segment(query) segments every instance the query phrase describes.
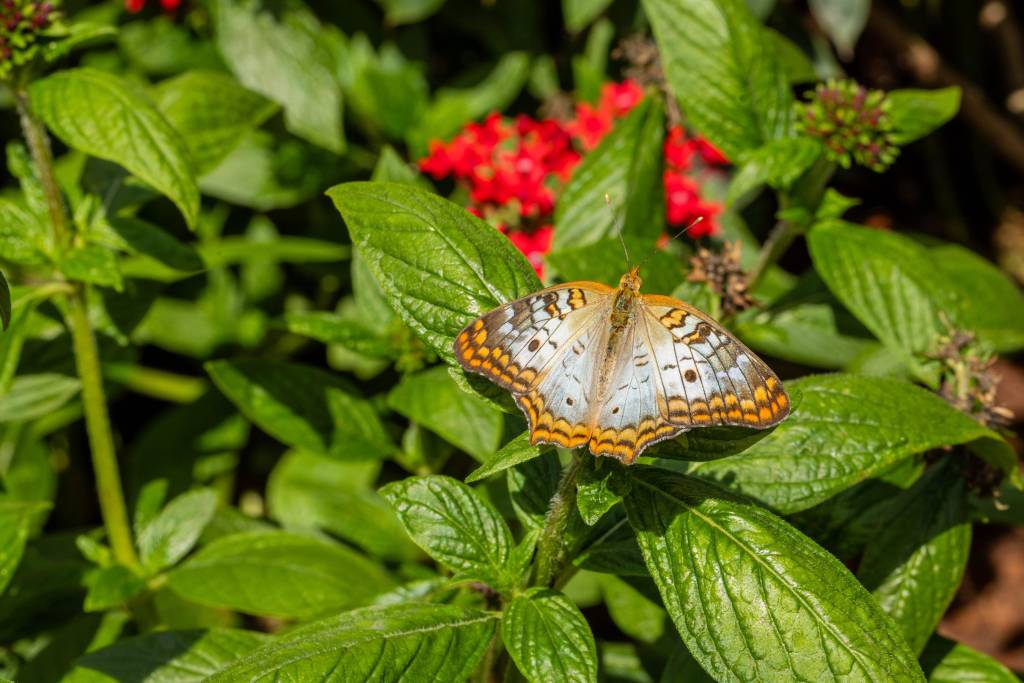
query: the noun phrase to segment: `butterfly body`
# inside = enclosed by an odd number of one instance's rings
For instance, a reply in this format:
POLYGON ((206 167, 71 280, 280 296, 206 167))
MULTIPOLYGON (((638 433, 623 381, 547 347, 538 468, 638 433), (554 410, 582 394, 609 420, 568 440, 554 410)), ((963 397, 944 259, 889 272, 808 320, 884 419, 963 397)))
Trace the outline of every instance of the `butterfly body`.
POLYGON ((510 391, 529 421, 532 443, 549 443, 570 448, 586 445, 593 454, 616 457, 629 465, 648 446, 699 426, 728 425, 767 428, 787 417, 790 403, 781 383, 766 364, 707 315, 671 297, 641 294, 637 267, 625 274, 616 289, 595 282, 574 282, 550 287, 494 309, 467 326, 455 339, 454 352, 465 370, 481 374, 510 391))

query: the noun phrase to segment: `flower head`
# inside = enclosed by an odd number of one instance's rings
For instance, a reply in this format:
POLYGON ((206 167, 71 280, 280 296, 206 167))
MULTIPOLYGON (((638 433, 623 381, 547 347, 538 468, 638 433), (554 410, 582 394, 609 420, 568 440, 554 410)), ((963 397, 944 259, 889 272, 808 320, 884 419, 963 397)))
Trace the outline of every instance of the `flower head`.
POLYGON ((47 31, 60 21, 60 13, 57 9, 59 0, 48 2, 38 2, 27 0, 1 0, 0 5, 0 81, 8 79, 13 70, 32 61, 39 52, 41 39, 47 36, 47 31))
POLYGON ((819 84, 815 91, 807 97, 808 102, 799 104, 798 127, 807 135, 821 139, 825 146, 828 158, 848 169, 854 162, 880 173, 894 162, 899 151, 892 139, 893 126, 889 112, 889 102, 883 91, 869 90, 850 80, 831 80, 824 84, 819 84))

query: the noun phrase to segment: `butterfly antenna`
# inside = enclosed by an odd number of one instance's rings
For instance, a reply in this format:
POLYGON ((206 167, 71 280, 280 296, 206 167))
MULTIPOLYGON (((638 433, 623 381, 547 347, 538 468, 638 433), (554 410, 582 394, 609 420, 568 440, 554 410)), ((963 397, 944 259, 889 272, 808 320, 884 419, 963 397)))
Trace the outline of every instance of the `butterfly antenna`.
MULTIPOLYGON (((617 234, 625 254, 627 271, 630 268, 631 262, 626 244, 622 233, 622 229, 621 227, 617 234)), ((612 213, 613 217, 613 223, 614 225, 615 210, 612 204, 610 194, 606 192, 604 198, 606 205, 612 213)))
MULTIPOLYGON (((698 216, 685 227, 672 236, 669 241, 673 240, 681 236, 698 224, 704 220, 704 216, 698 216)), ((658 247, 656 247, 651 250, 640 265, 642 268, 652 258, 658 247)))

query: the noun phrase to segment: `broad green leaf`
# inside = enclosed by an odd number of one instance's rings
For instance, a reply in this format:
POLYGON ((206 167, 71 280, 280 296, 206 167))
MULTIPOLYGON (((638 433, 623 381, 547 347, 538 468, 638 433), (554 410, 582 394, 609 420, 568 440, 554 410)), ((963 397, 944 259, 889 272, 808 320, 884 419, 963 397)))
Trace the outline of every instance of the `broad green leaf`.
POLYGON ((296 450, 284 456, 272 472, 267 485, 267 502, 270 516, 289 528, 318 528, 329 532, 361 548, 370 554, 390 560, 416 560, 420 552, 411 542, 398 519, 382 497, 370 488, 375 477, 363 477, 369 465, 374 473, 380 468, 376 462, 348 463, 296 450))
POLYGON ((155 632, 125 639, 105 648, 88 653, 77 661, 78 667, 102 674, 98 681, 130 681, 137 683, 200 683, 253 650, 269 642, 271 637, 262 633, 237 629, 215 628, 207 630, 188 630, 155 632))
MULTIPOLYGON (((977 441, 991 441, 994 447, 1006 447, 1000 437, 930 392, 904 381, 853 375, 834 374, 808 377, 786 383, 787 391, 801 395, 790 416, 767 435, 732 457, 689 464, 688 474, 718 481, 732 489, 753 497, 785 515, 804 510, 861 481, 885 471, 902 460, 934 448, 977 441)), ((706 448, 701 442, 691 437, 690 450, 706 448)))
POLYGON ((424 178, 389 145, 385 145, 382 149, 375 166, 371 180, 375 182, 394 182, 417 186, 426 187, 424 178))
POLYGON ((835 296, 883 343, 908 357, 932 351, 939 337, 946 332, 940 313, 954 325, 960 325, 964 315, 964 296, 946 274, 939 270, 926 249, 903 235, 870 229, 834 220, 817 224, 808 235, 808 244, 815 268, 835 296))
POLYGON ((520 672, 532 683, 544 683, 548 681, 560 681, 583 683, 597 681, 598 667, 596 646, 589 625, 579 609, 563 593, 543 588, 533 588, 513 598, 507 607, 502 622, 502 637, 508 651, 520 672))
POLYGON ((157 226, 137 218, 125 216, 116 216, 108 219, 111 229, 124 244, 118 247, 155 260, 168 268, 185 273, 191 273, 205 269, 204 261, 193 246, 179 241, 164 230, 157 226))
POLYGON ((280 531, 266 532, 259 531, 230 535, 214 541, 167 574, 168 584, 178 595, 199 604, 232 609, 252 614, 283 617, 307 618, 369 602, 375 595, 391 588, 394 583, 381 566, 344 546, 315 537, 280 531))
POLYGON ((241 359, 210 362, 206 367, 217 386, 239 409, 242 413, 262 429, 287 445, 347 460, 384 458, 394 451, 394 446, 371 403, 353 394, 347 384, 327 372, 308 366, 269 360, 241 359))
POLYGON ((619 463, 596 458, 592 458, 584 461, 577 478, 577 487, 576 504, 582 518, 589 525, 593 526, 615 505, 620 502, 628 487, 628 480, 622 467, 619 463))
POLYGON ((197 70, 187 72, 161 82, 156 88, 154 95, 158 108, 172 125, 184 138, 198 175, 213 169, 240 141, 247 131, 257 127, 277 110, 277 106, 261 96, 244 88, 231 76, 222 72, 197 70))
POLYGON ((664 224, 663 189, 661 174, 661 148, 664 129, 664 115, 659 99, 648 96, 614 127, 574 170, 572 177, 558 201, 554 218, 555 229, 552 247, 554 251, 571 247, 576 248, 589 245, 603 238, 630 234, 644 237, 651 246, 661 233, 664 224))
POLYGON ((464 479, 468 483, 473 483, 481 480, 539 456, 551 450, 551 447, 540 445, 531 445, 529 433, 528 430, 515 437, 503 446, 491 457, 464 479))
POLYGON ((889 92, 886 97, 889 103, 889 115, 892 122, 894 143, 904 145, 927 135, 954 117, 960 109, 961 91, 957 85, 945 88, 933 90, 901 89, 889 92))
POLYGON ((958 323, 976 333, 981 341, 995 350, 1002 352, 1016 351, 1024 346, 1024 296, 1017 285, 1000 269, 974 252, 957 245, 945 243, 928 248, 928 255, 931 261, 950 281, 955 283, 963 298, 964 309, 958 323))
POLYGON ((461 390, 452 379, 445 367, 439 366, 422 372, 404 376, 388 395, 388 407, 440 436, 452 444, 469 453, 479 461, 485 462, 496 453, 500 445, 504 422, 503 414, 479 398, 461 390))
POLYGON ((611 0, 562 0, 562 12, 566 28, 572 33, 579 33, 595 19, 611 4, 611 0))
POLYGON ((667 614, 661 603, 656 587, 647 579, 627 581, 617 576, 604 574, 599 579, 605 604, 612 619, 623 633, 640 642, 653 644, 660 640, 667 632, 671 634, 671 625, 667 614))
POLYGON ((55 72, 46 78, 34 82, 30 88, 32 108, 54 134, 69 146, 92 156, 117 163, 137 177, 171 199, 179 208, 190 228, 196 226, 199 212, 199 193, 184 141, 148 100, 137 92, 133 86, 113 74, 88 67, 55 72))
POLYGON ((174 499, 154 518, 142 528, 137 540, 140 558, 145 568, 150 572, 155 572, 175 564, 191 550, 198 540, 203 530, 212 518, 217 506, 217 495, 213 490, 199 489, 181 495, 174 499))
POLYGON ((286 125, 291 132, 332 152, 340 153, 346 149, 342 125, 342 96, 339 84, 333 72, 333 57, 321 38, 322 29, 316 17, 300 5, 292 5, 277 18, 268 10, 232 0, 218 0, 214 14, 217 33, 217 44, 223 57, 243 86, 280 104, 284 108, 286 125))
POLYGON ((831 40, 841 55, 848 59, 852 56, 854 47, 866 24, 870 7, 870 0, 810 0, 809 5, 814 18, 831 40))
POLYGON ((920 653, 952 600, 962 580, 970 550, 971 530, 966 497, 967 493, 962 464, 954 454, 932 468, 905 493, 894 507, 890 520, 868 544, 858 569, 858 577, 863 585, 872 592, 884 610, 894 619, 913 651, 920 653))
POLYGON ((348 183, 333 187, 328 193, 345 220, 353 241, 388 301, 400 317, 429 348, 454 366, 452 342, 460 330, 474 318, 500 305, 539 289, 540 283, 525 257, 497 230, 456 205, 428 192, 393 183, 348 183))
POLYGON ((822 154, 823 147, 817 140, 806 137, 797 137, 772 140, 747 155, 740 169, 732 178, 725 200, 727 205, 735 205, 749 198, 764 185, 781 190, 788 190, 793 184, 822 154))
POLYGON ((787 137, 791 129, 793 100, 785 73, 780 65, 775 47, 765 30, 750 12, 744 0, 644 0, 643 5, 652 26, 668 81, 689 123, 733 161, 741 161, 745 154, 772 140, 787 137))
POLYGON ((666 607, 689 651, 718 681, 867 680, 923 680, 919 665, 894 624, 877 606, 866 591, 839 561, 780 519, 755 504, 731 497, 724 491, 687 477, 650 469, 635 471, 633 485, 625 500, 630 523, 636 530, 641 550, 666 607))
POLYGON ((359 35, 353 41, 349 49, 352 80, 346 91, 351 111, 371 137, 377 138, 382 135, 391 140, 399 140, 421 120, 429 100, 429 86, 420 66, 407 60, 392 43, 384 43, 377 54, 365 36, 359 35))
POLYGON ((787 81, 792 85, 798 85, 815 82, 819 80, 814 64, 798 45, 781 33, 767 26, 765 29, 768 42, 776 54, 780 67, 785 74, 787 81))
POLYGON ((967 646, 936 635, 932 637, 921 657, 921 663, 930 683, 1019 683, 1019 678, 1005 666, 993 658, 967 646))
POLYGON ((557 452, 553 449, 544 449, 539 457, 529 459, 506 470, 507 485, 513 509, 517 517, 527 530, 540 530, 543 526, 552 498, 555 494, 562 474, 562 468, 557 452))
POLYGON ((375 358, 393 358, 396 352, 390 341, 359 323, 336 313, 320 311, 297 311, 286 313, 285 318, 286 327, 291 332, 317 340, 326 344, 336 344, 361 354, 375 358))
POLYGON ((38 513, 49 508, 48 503, 1 500, 0 505, 0 595, 2 595, 11 581, 24 553, 26 543, 32 527, 33 517, 38 513))
POLYGON ((47 258, 44 246, 48 243, 44 236, 45 225, 26 208, 8 199, 0 197, 0 252, 4 261, 25 265, 37 265, 45 262, 47 258))
POLYGON ((520 92, 529 75, 530 59, 525 52, 506 52, 487 76, 476 85, 466 88, 443 88, 439 90, 418 125, 409 131, 406 138, 411 158, 415 159, 426 154, 429 141, 437 139, 446 140, 459 131, 465 123, 482 117, 494 111, 502 111, 508 107, 520 92))
POLYGON ((850 318, 840 307, 824 303, 807 303, 789 307, 783 306, 777 311, 761 311, 734 324, 734 330, 743 341, 758 353, 814 367, 832 369, 846 368, 863 354, 881 346, 871 338, 849 334, 841 329, 842 317, 850 318))
POLYGON ((89 612, 104 611, 123 606, 130 600, 145 591, 147 587, 145 579, 126 567, 117 564, 97 569, 86 579, 88 589, 83 606, 84 611, 89 612))
POLYGON ((436 12, 444 5, 445 0, 376 0, 384 8, 386 18, 389 24, 394 26, 422 21, 436 12))
MULTIPOLYGON (((558 272, 559 277, 566 280, 589 280, 615 286, 629 267, 622 245, 617 237, 607 237, 580 247, 568 247, 552 252, 545 256, 545 262, 558 272)), ((631 256, 644 255, 640 258, 648 262, 641 266, 640 274, 643 279, 643 291, 653 293, 669 293, 676 289, 684 277, 683 263, 678 256, 663 250, 655 250, 653 241, 634 238, 625 240, 631 256)))
POLYGON ((69 279, 113 288, 120 291, 124 283, 115 252, 98 244, 87 244, 69 250, 63 254, 58 265, 63 275, 69 279))
MULTIPOLYGON (((583 545, 573 561, 574 566, 591 571, 622 576, 648 576, 649 574, 638 546, 635 533, 628 523, 627 519, 623 516, 603 528, 591 539, 583 545)), ((606 523, 602 520, 599 527, 606 523)))
POLYGON ((455 607, 453 605, 412 604, 368 608, 348 612, 289 631, 269 644, 246 655, 233 665, 208 679, 212 683, 242 683, 267 679, 303 681, 328 680, 344 683, 359 683, 370 680, 388 683, 402 681, 465 681, 482 657, 499 621, 492 613, 455 607))
POLYGON ((514 541, 506 523, 492 506, 478 497, 468 486, 450 477, 432 475, 423 477, 413 477, 386 485, 380 492, 398 515, 403 525, 416 544, 441 564, 457 572, 459 577, 480 579, 502 589, 509 582, 508 565, 514 541))
POLYGON ((63 374, 40 374, 22 375, 15 378, 7 391, 0 396, 0 423, 22 421, 36 418, 57 410, 70 400, 79 392, 80 386, 78 379, 63 374))

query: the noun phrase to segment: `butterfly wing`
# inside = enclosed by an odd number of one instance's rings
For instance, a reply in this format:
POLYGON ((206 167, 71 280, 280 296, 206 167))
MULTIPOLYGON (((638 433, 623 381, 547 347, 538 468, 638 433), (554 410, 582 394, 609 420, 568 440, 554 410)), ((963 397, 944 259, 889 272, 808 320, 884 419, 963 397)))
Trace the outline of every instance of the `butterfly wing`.
POLYGON ((598 283, 574 282, 545 289, 494 309, 469 325, 457 336, 454 346, 455 355, 464 369, 484 375, 513 394, 530 423, 531 443, 546 442, 573 448, 587 442, 590 435, 587 419, 590 408, 589 390, 606 325, 611 289, 598 283))
POLYGON ((651 351, 658 370, 660 412, 668 422, 685 428, 716 425, 735 425, 762 429, 774 426, 789 414, 789 399, 779 379, 765 363, 709 316, 683 302, 665 296, 645 295, 642 299, 643 319, 650 338, 651 351))

